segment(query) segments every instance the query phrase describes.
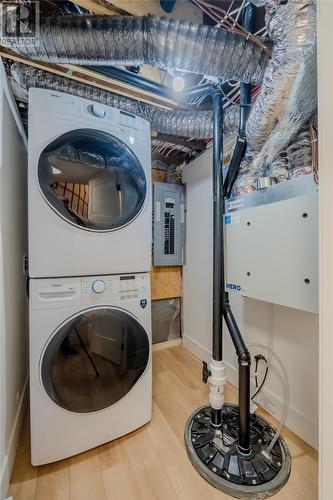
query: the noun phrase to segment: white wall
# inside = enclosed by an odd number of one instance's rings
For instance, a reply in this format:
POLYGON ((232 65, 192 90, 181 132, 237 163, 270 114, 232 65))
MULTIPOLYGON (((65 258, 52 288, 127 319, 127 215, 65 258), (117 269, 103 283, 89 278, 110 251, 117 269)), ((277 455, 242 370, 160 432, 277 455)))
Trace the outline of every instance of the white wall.
POLYGON ((25 406, 27 379, 27 301, 25 289, 25 276, 23 270, 23 260, 26 249, 26 235, 27 231, 26 214, 26 164, 27 156, 24 132, 20 123, 15 105, 8 88, 3 67, 1 62, 0 73, 0 111, 1 119, 0 148, 0 330, 0 468, 0 496, 1 500, 6 497, 12 467, 14 459, 25 406))
MULTIPOLYGON (((313 446, 317 447, 318 419, 318 403, 317 399, 318 389, 318 315, 241 297, 230 293, 230 301, 246 343, 259 343, 269 346, 273 341, 273 349, 283 361, 286 367, 290 384, 290 399, 287 426, 313 446)), ((184 290, 183 297, 183 329, 184 345, 200 358, 208 360, 211 352, 212 268, 212 191, 211 168, 211 150, 185 167, 183 177, 187 187, 187 203, 186 264, 183 269, 184 290)), ((273 368, 263 391, 265 407, 270 408, 278 419, 281 413, 281 401, 283 397, 283 385, 278 376, 278 370, 273 368)), ((226 363, 228 380, 233 384, 237 385, 237 373, 234 368, 235 358, 233 347, 225 327, 224 344, 224 359, 226 363)))

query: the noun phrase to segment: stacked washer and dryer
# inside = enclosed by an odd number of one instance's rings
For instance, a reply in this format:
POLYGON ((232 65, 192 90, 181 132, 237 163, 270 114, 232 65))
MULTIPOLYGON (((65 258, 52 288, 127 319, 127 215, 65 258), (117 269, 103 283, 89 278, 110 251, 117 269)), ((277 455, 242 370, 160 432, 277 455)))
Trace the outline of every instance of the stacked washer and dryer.
POLYGON ((42 89, 31 89, 29 99, 29 173, 28 180, 30 308, 30 392, 31 414, 31 460, 34 465, 52 462, 78 453, 121 436, 143 425, 151 419, 151 332, 150 279, 151 255, 151 144, 149 123, 139 117, 74 96, 42 89))

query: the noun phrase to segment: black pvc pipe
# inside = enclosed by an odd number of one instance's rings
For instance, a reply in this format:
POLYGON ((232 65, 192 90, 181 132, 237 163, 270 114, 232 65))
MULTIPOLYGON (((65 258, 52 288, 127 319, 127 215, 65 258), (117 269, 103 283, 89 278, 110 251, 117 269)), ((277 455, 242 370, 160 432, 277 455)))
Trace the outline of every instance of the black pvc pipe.
POLYGON ((251 449, 250 436, 250 367, 250 363, 243 360, 239 357, 238 362, 239 369, 238 370, 239 374, 238 378, 239 400, 239 421, 238 444, 239 451, 244 454, 249 454, 251 449))
POLYGON ((224 198, 223 193, 222 157, 223 147, 223 106, 221 89, 216 89, 212 95, 213 113, 213 347, 212 356, 215 361, 222 361, 222 335, 223 299, 225 286, 224 279, 224 254, 223 231, 224 198))
MULTIPOLYGON (((230 197, 232 189, 238 173, 241 162, 245 154, 247 148, 246 135, 246 124, 251 110, 252 96, 252 84, 240 83, 240 104, 239 127, 238 135, 233 153, 224 183, 224 193, 226 198, 230 197)), ((253 33, 255 28, 256 12, 256 7, 250 3, 244 10, 241 23, 247 31, 253 33)))
POLYGON ((225 299, 223 314, 224 319, 226 323, 233 343, 236 351, 237 356, 242 358, 245 361, 249 361, 250 357, 249 352, 239 329, 229 304, 228 299, 225 299))
POLYGON ((187 90, 180 94, 181 95, 183 100, 188 100, 193 98, 200 97, 206 95, 210 95, 213 91, 214 93, 214 88, 211 83, 208 84, 198 85, 191 87, 187 90))
POLYGON ((90 69, 96 72, 113 78, 123 83, 127 83, 136 87, 156 94, 161 96, 178 100, 179 98, 176 92, 168 86, 159 83, 132 72, 121 69, 117 67, 109 66, 86 66, 87 69, 90 69))
POLYGON ((241 162, 245 154, 247 148, 247 144, 246 139, 239 134, 236 141, 231 160, 229 166, 228 171, 225 178, 224 185, 224 189, 225 197, 228 198, 230 197, 232 189, 238 173, 241 162))
POLYGON ((242 336, 232 312, 227 297, 225 297, 224 309, 223 314, 226 323, 232 340, 238 357, 239 373, 238 401, 239 409, 239 424, 238 443, 240 452, 246 454, 250 452, 250 375, 251 357, 242 336))
POLYGON ((191 99, 205 95, 210 95, 213 91, 214 87, 210 84, 198 85, 190 88, 182 92, 177 92, 168 86, 159 83, 144 77, 138 74, 112 66, 86 66, 86 68, 94 71, 100 74, 114 78, 118 81, 132 85, 136 87, 173 100, 181 104, 182 104, 191 99))

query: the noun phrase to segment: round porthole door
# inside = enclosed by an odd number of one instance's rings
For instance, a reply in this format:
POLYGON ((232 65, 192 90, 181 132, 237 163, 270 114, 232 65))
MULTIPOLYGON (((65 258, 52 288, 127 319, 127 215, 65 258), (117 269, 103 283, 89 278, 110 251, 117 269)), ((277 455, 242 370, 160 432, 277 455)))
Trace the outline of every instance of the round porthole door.
POLYGON ((106 307, 87 310, 70 319, 57 330, 45 348, 41 363, 41 373, 43 385, 49 397, 59 406, 72 412, 83 413, 95 412, 107 408, 116 403, 128 394, 146 370, 149 362, 149 339, 145 330, 136 319, 124 311, 106 307))
POLYGON ((38 169, 38 179, 41 190, 46 200, 53 210, 67 222, 80 228, 92 231, 110 231, 118 229, 129 223, 136 217, 143 207, 146 198, 147 186, 145 172, 140 162, 134 153, 124 142, 108 133, 102 131, 90 129, 77 129, 62 135, 49 144, 42 152, 39 158, 38 169))

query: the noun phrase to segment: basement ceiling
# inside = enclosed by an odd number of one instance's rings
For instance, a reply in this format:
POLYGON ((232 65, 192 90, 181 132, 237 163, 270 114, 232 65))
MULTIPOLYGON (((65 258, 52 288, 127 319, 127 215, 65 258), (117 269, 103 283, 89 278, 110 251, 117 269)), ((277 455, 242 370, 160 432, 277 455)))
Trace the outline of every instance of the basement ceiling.
MULTIPOLYGON (((59 12, 80 14, 89 13, 108 15, 117 15, 121 14, 138 15, 151 14, 169 16, 201 23, 215 25, 217 12, 221 16, 223 10, 235 21, 240 20, 243 8, 247 5, 247 1, 241 0, 198 0, 190 1, 184 0, 176 2, 171 13, 164 12, 158 0, 78 0, 74 2, 62 0, 40 0, 40 7, 41 15, 48 13, 58 14, 59 12), (211 11, 213 16, 209 15, 211 11)), ((11 60, 19 60, 52 72, 73 78, 86 83, 93 84, 99 87, 159 106, 171 109, 179 106, 171 100, 136 89, 115 81, 110 77, 98 74, 86 68, 64 65, 53 65, 26 60, 22 57, 12 55, 8 49, 0 48, 1 52, 9 72, 11 60)), ((166 136, 153 132, 152 158, 168 165, 187 162, 202 152, 210 142, 193 140, 184 137, 166 136)), ((139 70, 139 74, 166 85, 171 86, 173 76, 163 71, 142 66, 139 70)), ((225 104, 227 106, 238 102, 239 92, 239 84, 231 82, 231 85, 225 83, 224 90, 226 95, 225 104)), ((191 87, 199 83, 206 83, 204 75, 186 75, 186 85, 191 87)), ((264 35, 264 9, 258 9, 256 30, 260 35, 264 35)), ((208 108, 210 104, 208 99, 199 98, 190 102, 192 109, 208 108)), ((17 99, 23 123, 27 126, 27 118, 28 114, 27 103, 17 99)), ((254 95, 261 90, 257 88, 254 95)))

